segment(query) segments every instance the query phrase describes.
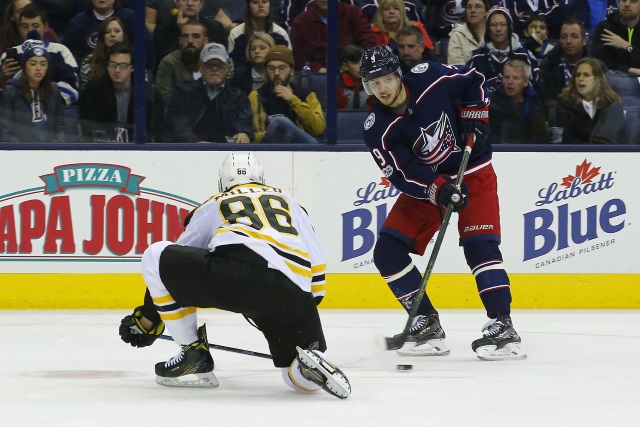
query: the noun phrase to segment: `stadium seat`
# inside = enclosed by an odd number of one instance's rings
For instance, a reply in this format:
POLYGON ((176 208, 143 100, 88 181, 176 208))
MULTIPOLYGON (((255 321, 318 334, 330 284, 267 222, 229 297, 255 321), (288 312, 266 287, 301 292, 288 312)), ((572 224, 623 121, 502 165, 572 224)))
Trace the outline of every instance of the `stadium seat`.
MULTIPOLYGON (((326 85, 327 73, 321 73, 311 72, 309 78, 309 89, 313 91, 318 99, 323 108, 326 108, 326 85)), ((293 80, 294 84, 300 85, 300 72, 295 72, 293 80)))
POLYGON ((63 107, 63 113, 65 129, 65 142, 75 142, 79 141, 80 132, 79 129, 79 111, 77 106, 63 107))
POLYGON ((339 110, 337 114, 337 144, 364 144, 363 137, 363 124, 369 113, 369 110, 339 110))
POLYGON ((625 107, 625 120, 626 122, 625 135, 623 140, 618 142, 621 144, 640 144, 640 106, 633 106, 631 107, 625 107))
POLYGON ((629 96, 640 97, 640 78, 624 74, 608 72, 607 79, 613 90, 621 96, 629 96))

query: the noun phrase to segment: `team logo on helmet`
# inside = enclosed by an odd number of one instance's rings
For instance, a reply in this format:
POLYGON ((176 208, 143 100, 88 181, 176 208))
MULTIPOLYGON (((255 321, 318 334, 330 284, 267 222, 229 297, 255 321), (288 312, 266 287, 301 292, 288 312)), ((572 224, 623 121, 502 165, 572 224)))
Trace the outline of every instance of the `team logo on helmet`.
POLYGON ((422 73, 426 72, 429 67, 429 65, 425 63, 421 63, 414 66, 411 70, 411 72, 416 73, 422 73))
POLYGON ((365 130, 369 130, 373 125, 375 122, 375 115, 374 113, 370 113, 366 119, 364 123, 364 128, 365 130))
POLYGON ((421 134, 414 144, 414 150, 425 164, 434 166, 441 163, 454 151, 459 151, 456 145, 456 138, 448 117, 443 111, 440 118, 425 128, 421 128, 421 134))

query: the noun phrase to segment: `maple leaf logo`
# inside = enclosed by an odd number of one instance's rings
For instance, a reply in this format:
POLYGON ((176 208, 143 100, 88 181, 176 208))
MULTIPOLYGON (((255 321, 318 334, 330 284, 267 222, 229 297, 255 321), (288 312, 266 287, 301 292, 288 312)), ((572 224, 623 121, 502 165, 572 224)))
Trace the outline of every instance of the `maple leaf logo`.
POLYGON ((590 183, 593 179, 599 175, 600 167, 591 168, 591 163, 587 163, 586 158, 580 165, 576 166, 576 171, 575 176, 570 175, 562 179, 562 183, 561 185, 567 188, 570 188, 572 184, 576 179, 580 179, 580 184, 585 184, 590 183))
POLYGON ((381 182, 378 184, 387 188, 391 185, 390 181, 385 177, 381 177, 381 182))

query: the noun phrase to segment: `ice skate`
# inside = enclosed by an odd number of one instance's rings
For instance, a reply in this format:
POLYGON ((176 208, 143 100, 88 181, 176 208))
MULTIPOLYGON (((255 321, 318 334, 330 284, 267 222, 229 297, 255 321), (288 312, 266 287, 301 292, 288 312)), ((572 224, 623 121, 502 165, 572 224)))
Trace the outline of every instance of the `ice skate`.
POLYGON ((157 383, 164 386, 181 387, 216 387, 220 384, 213 372, 214 366, 214 362, 209 351, 205 325, 202 325, 198 330, 198 341, 182 347, 180 353, 166 362, 160 362, 155 365, 156 379, 157 383))
POLYGON ((322 357, 320 353, 314 350, 304 350, 296 345, 298 354, 297 358, 300 366, 300 370, 304 378, 311 381, 320 386, 327 392, 332 395, 342 399, 349 397, 351 391, 351 387, 348 380, 341 370, 322 357))
POLYGON ((498 319, 492 319, 482 327, 483 337, 474 341, 471 346, 473 350, 481 360, 491 361, 524 359, 528 356, 525 351, 521 346, 521 339, 515 330, 510 316, 498 316, 498 319))
MULTIPOLYGON (((440 324, 438 314, 433 314, 416 316, 411 327, 406 340, 402 347, 395 352, 402 356, 440 356, 447 355, 451 352, 445 341, 446 335, 440 324)), ((399 339, 402 334, 398 334, 392 339, 399 339)))

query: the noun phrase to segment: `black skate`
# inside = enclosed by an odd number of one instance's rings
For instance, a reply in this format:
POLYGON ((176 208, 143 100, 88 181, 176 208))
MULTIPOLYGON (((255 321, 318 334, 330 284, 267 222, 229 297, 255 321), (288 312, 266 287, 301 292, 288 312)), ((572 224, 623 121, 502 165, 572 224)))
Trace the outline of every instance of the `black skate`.
POLYGON ((349 397, 351 391, 351 387, 348 380, 341 370, 326 360, 316 350, 304 350, 296 346, 300 371, 303 377, 322 387, 327 392, 332 395, 342 399, 349 397))
MULTIPOLYGON (((440 324, 438 315, 435 313, 427 315, 422 315, 416 316, 410 329, 409 334, 403 346, 396 350, 397 354, 404 356, 440 356, 450 354, 450 350, 445 341, 446 335, 440 324)), ((397 334, 391 340, 396 340, 400 339, 402 334, 397 334)))
POLYGON ((205 325, 202 325, 198 330, 198 341, 188 345, 183 346, 180 353, 166 362, 160 362, 155 365, 156 379, 157 383, 164 386, 183 387, 216 387, 220 384, 213 372, 214 366, 214 362, 209 351, 205 325))
POLYGON ((527 356, 526 352, 520 347, 521 339, 515 330, 510 316, 498 316, 498 319, 491 319, 482 329, 483 337, 474 341, 471 346, 473 350, 481 360, 493 361, 502 360, 512 360, 525 359, 527 356))

